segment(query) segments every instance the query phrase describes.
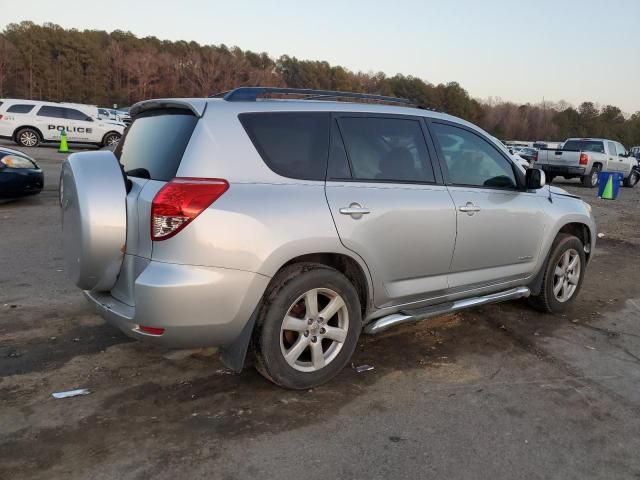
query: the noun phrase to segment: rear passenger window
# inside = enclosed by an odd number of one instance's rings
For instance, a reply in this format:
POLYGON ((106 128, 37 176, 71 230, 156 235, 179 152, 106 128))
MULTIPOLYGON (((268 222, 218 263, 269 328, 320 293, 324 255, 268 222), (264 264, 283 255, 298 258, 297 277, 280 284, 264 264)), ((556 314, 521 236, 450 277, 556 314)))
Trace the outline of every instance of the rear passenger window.
POLYGON ((358 117, 340 117, 339 122, 343 140, 346 147, 353 179, 399 182, 434 182, 435 180, 426 144, 419 121, 411 119, 393 118, 358 117))
POLYGON ((51 117, 56 118, 65 118, 65 109, 60 107, 50 106, 43 106, 38 110, 37 116, 51 117))
POLYGON ((18 113, 25 114, 30 112, 34 107, 34 105, 22 104, 16 104, 11 106, 7 109, 7 113, 18 113))
POLYGON ((464 185, 494 188, 516 188, 517 184, 511 163, 491 144, 478 135, 464 129, 439 123, 433 123, 432 127, 437 139, 442 157, 446 165, 450 182, 455 185, 464 185))
POLYGON ((261 113, 241 114, 239 118, 251 140, 264 161, 274 172, 285 177, 308 180, 324 180, 326 175, 329 144, 329 113, 288 113, 261 113))

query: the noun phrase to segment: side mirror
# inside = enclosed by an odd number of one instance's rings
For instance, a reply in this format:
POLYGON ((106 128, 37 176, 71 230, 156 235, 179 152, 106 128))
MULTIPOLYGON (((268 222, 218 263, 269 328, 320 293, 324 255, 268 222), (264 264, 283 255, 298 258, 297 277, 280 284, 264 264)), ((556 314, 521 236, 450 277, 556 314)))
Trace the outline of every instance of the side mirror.
POLYGON ((546 185, 546 178, 545 174, 541 169, 535 168, 530 168, 526 170, 525 177, 526 190, 536 190, 541 188, 546 185))

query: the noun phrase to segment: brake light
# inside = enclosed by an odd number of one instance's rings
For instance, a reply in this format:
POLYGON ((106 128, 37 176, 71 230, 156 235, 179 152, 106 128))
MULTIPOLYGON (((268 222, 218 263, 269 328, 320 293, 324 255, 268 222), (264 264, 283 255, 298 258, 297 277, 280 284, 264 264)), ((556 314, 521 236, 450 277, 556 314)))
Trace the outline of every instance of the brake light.
POLYGON ((177 177, 164 185, 154 197, 151 208, 151 239, 155 241, 161 241, 172 237, 184 228, 223 194, 228 190, 229 185, 226 180, 218 179, 183 177, 177 177))
POLYGON ((579 159, 579 164, 582 165, 587 165, 588 163, 589 158, 587 154, 585 153, 581 153, 579 159))

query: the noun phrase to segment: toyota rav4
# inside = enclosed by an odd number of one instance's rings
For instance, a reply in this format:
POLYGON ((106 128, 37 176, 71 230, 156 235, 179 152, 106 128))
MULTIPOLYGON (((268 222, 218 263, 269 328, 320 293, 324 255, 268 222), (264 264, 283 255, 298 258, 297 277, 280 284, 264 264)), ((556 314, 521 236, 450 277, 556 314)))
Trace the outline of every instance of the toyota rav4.
POLYGON ((297 389, 309 388, 332 379, 349 361, 362 331, 373 334, 402 323, 420 320, 478 305, 525 297, 546 312, 564 312, 576 299, 595 245, 596 231, 589 204, 561 189, 546 185, 542 170, 518 168, 503 145, 477 127, 456 117, 406 105, 403 99, 342 92, 244 87, 207 99, 164 99, 139 102, 131 110, 133 123, 115 150, 71 154, 63 164, 60 187, 66 271, 106 320, 134 338, 177 348, 219 346, 223 363, 240 371, 249 351, 259 372, 280 386, 297 389))

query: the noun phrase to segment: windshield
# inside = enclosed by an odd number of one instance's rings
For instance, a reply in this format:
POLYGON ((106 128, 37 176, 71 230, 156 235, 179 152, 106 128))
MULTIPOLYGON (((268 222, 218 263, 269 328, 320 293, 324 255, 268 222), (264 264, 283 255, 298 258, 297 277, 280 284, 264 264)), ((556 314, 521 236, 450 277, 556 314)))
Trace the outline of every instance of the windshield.
POLYGON ((600 153, 604 153, 604 147, 602 141, 589 140, 569 140, 564 144, 563 150, 576 151, 583 151, 600 153))

